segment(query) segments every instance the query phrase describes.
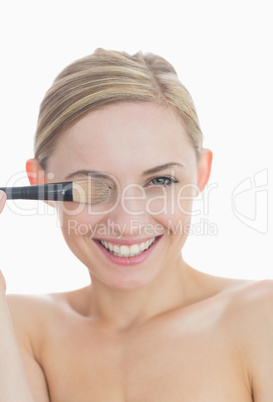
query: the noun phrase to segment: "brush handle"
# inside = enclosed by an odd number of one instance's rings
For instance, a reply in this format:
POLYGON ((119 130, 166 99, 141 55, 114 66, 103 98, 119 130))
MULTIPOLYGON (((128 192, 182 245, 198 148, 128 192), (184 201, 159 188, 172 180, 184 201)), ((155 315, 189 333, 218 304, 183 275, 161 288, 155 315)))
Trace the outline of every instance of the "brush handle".
POLYGON ((73 201, 73 182, 63 182, 59 183, 49 183, 41 185, 26 186, 20 187, 5 187, 0 189, 6 193, 8 199, 21 199, 38 200, 61 201, 73 201))

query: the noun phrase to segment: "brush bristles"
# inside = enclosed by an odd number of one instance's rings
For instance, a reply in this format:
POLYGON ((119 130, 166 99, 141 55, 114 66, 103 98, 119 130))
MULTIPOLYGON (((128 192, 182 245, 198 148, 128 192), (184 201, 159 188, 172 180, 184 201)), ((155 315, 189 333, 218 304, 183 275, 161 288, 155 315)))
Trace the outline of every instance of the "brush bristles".
POLYGON ((110 199, 113 191, 110 187, 108 183, 99 178, 92 177, 86 180, 77 181, 73 182, 73 201, 82 203, 91 204, 96 204, 106 202, 110 199))

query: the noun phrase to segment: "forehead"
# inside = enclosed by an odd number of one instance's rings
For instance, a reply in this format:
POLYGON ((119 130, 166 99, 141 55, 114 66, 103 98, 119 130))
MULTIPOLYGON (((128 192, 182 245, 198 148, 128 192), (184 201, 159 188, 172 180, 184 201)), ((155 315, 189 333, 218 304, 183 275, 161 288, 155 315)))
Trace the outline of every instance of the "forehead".
POLYGON ((169 109, 150 103, 118 103, 87 114, 74 125, 62 134, 52 155, 49 159, 49 167, 54 170, 59 168, 67 169, 69 164, 69 169, 79 169, 92 168, 97 170, 108 171, 119 166, 124 169, 142 166, 144 170, 152 165, 169 162, 174 159, 178 162, 185 163, 187 158, 192 158, 195 152, 181 120, 169 109))

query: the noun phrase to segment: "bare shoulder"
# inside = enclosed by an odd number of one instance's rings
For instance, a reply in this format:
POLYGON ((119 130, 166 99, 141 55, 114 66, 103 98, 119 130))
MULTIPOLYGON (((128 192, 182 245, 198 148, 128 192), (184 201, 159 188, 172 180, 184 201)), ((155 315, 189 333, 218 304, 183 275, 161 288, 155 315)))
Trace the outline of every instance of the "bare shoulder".
POLYGON ((14 319, 19 320, 19 319, 29 321, 33 321, 34 317, 37 318, 41 317, 41 314, 46 313, 50 309, 56 307, 56 303, 54 301, 54 296, 49 294, 47 295, 36 295, 14 294, 7 294, 6 296, 9 308, 11 314, 14 319))
POLYGON ((49 297, 46 295, 35 295, 13 294, 7 294, 6 297, 9 308, 12 318, 21 321, 32 321, 35 315, 39 316, 44 308, 49 304, 49 297))
POLYGON ((19 343, 25 347, 30 346, 30 342, 35 339, 38 335, 43 333, 45 327, 54 317, 54 311, 56 311, 56 306, 51 296, 49 295, 32 295, 12 294, 8 294, 6 297, 12 321, 19 343))
POLYGON ((10 295, 7 295, 7 301, 21 356, 30 387, 35 401, 48 402, 49 400, 47 380, 41 362, 41 356, 42 344, 46 333, 46 329, 51 327, 54 320, 50 316, 54 310, 52 301, 49 296, 10 295))
POLYGON ((256 313, 258 313, 261 307, 264 313, 271 313, 270 309, 272 308, 273 294, 273 280, 269 279, 257 281, 258 280, 237 279, 220 277, 208 274, 195 270, 195 274, 198 279, 199 287, 208 291, 204 293, 208 296, 217 296, 224 297, 228 303, 229 310, 232 311, 232 309, 236 310, 238 313, 245 309, 250 310, 250 306, 253 305, 253 309, 251 311, 251 316, 256 313))
POLYGON ((273 325, 273 316, 272 312, 273 304, 273 280, 268 279, 259 281, 230 279, 222 278, 217 278, 216 281, 216 301, 222 300, 223 312, 223 319, 227 320, 230 324, 235 323, 233 325, 240 324, 246 327, 244 328, 252 329, 252 335, 254 329, 249 327, 254 326, 259 331, 267 330, 267 325, 273 325), (257 323, 260 323, 259 328, 258 327, 257 323))
POLYGON ((253 399, 256 401, 272 400, 273 388, 272 375, 273 369, 273 280, 263 280, 261 281, 247 283, 228 294, 228 298, 227 307, 224 315, 223 324, 230 336, 231 341, 237 344, 244 361, 249 380, 252 385, 253 399))
POLYGON ((273 316, 272 312, 273 308, 273 280, 261 280, 263 281, 252 282, 243 287, 232 295, 232 299, 229 304, 230 308, 229 312, 238 320, 244 328, 242 328, 242 332, 245 332, 245 339, 250 345, 259 349, 259 345, 261 346, 262 339, 265 340, 262 347, 266 347, 273 349, 273 316))
POLYGON ((45 330, 60 321, 60 319, 73 313, 78 309, 81 315, 81 306, 77 306, 77 300, 83 303, 84 296, 86 293, 86 288, 77 290, 68 292, 39 295, 27 295, 13 294, 7 295, 7 300, 10 312, 15 329, 18 334, 26 332, 35 336, 41 334, 45 334, 48 332, 45 330))
POLYGON ((209 296, 207 300, 211 301, 210 305, 213 305, 220 319, 219 324, 223 325, 228 333, 232 335, 246 345, 255 345, 259 337, 266 337, 271 333, 270 343, 269 347, 273 347, 273 280, 268 279, 259 281, 224 278, 207 275, 202 273, 200 277, 204 288, 209 289, 209 296))
POLYGON ((269 280, 253 281, 236 281, 225 288, 224 291, 229 297, 229 311, 233 313, 237 311, 239 315, 241 311, 246 317, 260 319, 266 318, 273 321, 272 309, 273 305, 273 280, 267 279, 269 280))
POLYGON ((56 315, 60 314, 65 309, 69 306, 71 299, 72 301, 76 292, 80 293, 83 289, 75 291, 61 293, 43 294, 35 295, 13 294, 9 294, 6 296, 10 312, 13 318, 20 321, 33 322, 35 318, 39 321, 44 320, 47 316, 52 318, 56 315))
POLYGON ((69 300, 72 292, 61 293, 42 295, 23 295, 17 294, 7 295, 7 301, 12 321, 19 347, 24 358, 24 362, 27 371, 35 383, 37 379, 36 375, 38 366, 42 366, 43 358, 43 353, 46 345, 54 339, 59 339, 64 336, 67 328, 67 324, 80 315, 76 313, 70 305, 69 300))

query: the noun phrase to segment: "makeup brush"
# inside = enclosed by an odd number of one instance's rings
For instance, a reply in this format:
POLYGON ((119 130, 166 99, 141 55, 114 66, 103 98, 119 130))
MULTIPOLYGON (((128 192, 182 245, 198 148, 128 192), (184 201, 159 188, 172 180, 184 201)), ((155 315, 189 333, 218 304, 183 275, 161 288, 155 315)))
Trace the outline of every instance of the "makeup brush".
POLYGON ((0 189, 6 193, 8 199, 24 199, 35 200, 58 201, 69 201, 90 204, 96 204, 105 202, 109 200, 112 192, 112 190, 108 183, 97 177, 91 177, 87 180, 83 180, 71 182, 49 183, 37 185, 18 187, 0 187, 0 189))

